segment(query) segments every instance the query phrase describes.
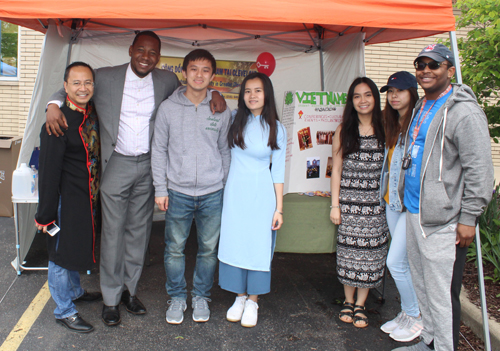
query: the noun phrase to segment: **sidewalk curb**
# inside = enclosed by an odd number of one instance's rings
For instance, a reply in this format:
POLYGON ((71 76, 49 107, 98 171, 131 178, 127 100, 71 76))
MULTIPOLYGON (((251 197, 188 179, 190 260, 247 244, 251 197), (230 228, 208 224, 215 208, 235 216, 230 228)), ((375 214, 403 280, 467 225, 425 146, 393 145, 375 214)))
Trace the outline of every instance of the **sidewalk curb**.
MULTIPOLYGON (((467 325, 480 339, 484 341, 483 326, 482 316, 481 309, 468 300, 468 296, 463 286, 461 292, 460 298, 461 308, 461 319, 465 325, 467 325)), ((500 351, 500 324, 490 317, 488 322, 489 326, 491 345, 493 351, 500 351)))

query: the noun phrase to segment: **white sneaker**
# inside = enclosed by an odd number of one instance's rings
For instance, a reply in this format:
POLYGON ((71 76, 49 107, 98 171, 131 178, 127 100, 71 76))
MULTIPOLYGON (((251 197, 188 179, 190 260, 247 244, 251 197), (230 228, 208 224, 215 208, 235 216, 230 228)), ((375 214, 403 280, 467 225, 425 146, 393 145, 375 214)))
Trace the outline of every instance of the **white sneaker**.
POLYGON ((247 299, 245 303, 244 311, 241 320, 241 325, 244 327, 253 327, 257 324, 258 316, 258 308, 259 308, 257 303, 249 299, 247 299))
POLYGON ((387 322, 380 327, 381 330, 386 333, 389 334, 394 330, 399 327, 400 323, 405 320, 406 316, 407 316, 405 312, 403 311, 402 311, 398 313, 398 314, 394 319, 387 322))
POLYGON ((248 296, 244 295, 246 296, 237 296, 234 303, 233 304, 230 309, 228 309, 226 317, 228 321, 233 322, 237 322, 241 320, 245 306, 245 300, 246 302, 248 296))
POLYGON ((400 326, 390 333, 390 337, 395 340, 401 342, 408 342, 413 340, 420 335, 423 328, 422 317, 416 317, 406 316, 404 323, 400 324, 400 326))

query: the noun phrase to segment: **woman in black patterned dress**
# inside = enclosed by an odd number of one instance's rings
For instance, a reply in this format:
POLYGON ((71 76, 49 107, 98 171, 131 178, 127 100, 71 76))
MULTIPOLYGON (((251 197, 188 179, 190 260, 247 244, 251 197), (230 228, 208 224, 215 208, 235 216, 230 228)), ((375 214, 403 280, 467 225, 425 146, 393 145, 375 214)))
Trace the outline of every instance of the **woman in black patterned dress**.
POLYGON ((342 122, 335 133, 332 147, 333 157, 333 167, 331 179, 332 205, 330 218, 334 224, 338 225, 337 254, 337 274, 340 282, 344 285, 345 301, 339 317, 342 322, 353 323, 355 327, 362 328, 369 326, 365 310, 365 302, 370 288, 375 288, 381 284, 388 250, 388 230, 384 207, 380 206, 379 193, 379 183, 384 155, 384 133, 381 115, 379 90, 370 78, 362 77, 354 80, 349 89, 342 122))

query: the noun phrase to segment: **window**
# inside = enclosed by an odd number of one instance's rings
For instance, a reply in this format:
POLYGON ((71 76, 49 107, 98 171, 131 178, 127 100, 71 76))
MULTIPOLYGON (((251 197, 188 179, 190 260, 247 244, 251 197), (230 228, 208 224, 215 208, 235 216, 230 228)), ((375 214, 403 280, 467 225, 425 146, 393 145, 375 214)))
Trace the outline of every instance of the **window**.
POLYGON ((0 79, 5 78, 18 78, 18 26, 9 23, 4 21, 0 21, 0 79))

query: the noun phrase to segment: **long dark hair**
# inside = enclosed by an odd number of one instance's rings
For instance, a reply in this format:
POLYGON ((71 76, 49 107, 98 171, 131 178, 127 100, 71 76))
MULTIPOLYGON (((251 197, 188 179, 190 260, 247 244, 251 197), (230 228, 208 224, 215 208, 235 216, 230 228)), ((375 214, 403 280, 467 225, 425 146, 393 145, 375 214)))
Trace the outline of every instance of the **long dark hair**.
POLYGON ((372 113, 372 126, 379 144, 382 148, 385 142, 384 131, 382 120, 382 115, 380 105, 380 96, 379 91, 375 83, 370 79, 366 77, 358 77, 353 82, 349 88, 347 98, 347 100, 343 115, 342 128, 340 134, 340 141, 342 153, 342 157, 344 158, 349 154, 359 151, 360 144, 359 137, 359 122, 358 114, 354 107, 353 100, 354 91, 357 86, 362 83, 366 83, 369 87, 374 98, 375 104, 372 113))
POLYGON ((407 90, 410 92, 410 101, 408 110, 402 118, 402 124, 399 123, 399 113, 389 104, 388 97, 389 91, 387 94, 385 107, 383 111, 383 119, 385 128, 386 146, 387 148, 391 148, 395 146, 398 139, 400 133, 406 134, 412 115, 413 110, 415 105, 419 98, 418 93, 416 88, 411 87, 407 90))
POLYGON ((244 99, 245 89, 248 80, 259 78, 263 84, 264 94, 264 106, 262 112, 261 124, 264 128, 266 124, 269 126, 269 137, 267 146, 271 147, 272 150, 280 149, 277 142, 277 121, 279 120, 276 108, 273 86, 268 76, 262 73, 255 72, 250 74, 243 80, 238 100, 238 109, 234 120, 230 127, 228 134, 228 142, 230 149, 236 146, 242 149, 246 148, 243 135, 249 116, 251 112, 246 106, 244 99))

